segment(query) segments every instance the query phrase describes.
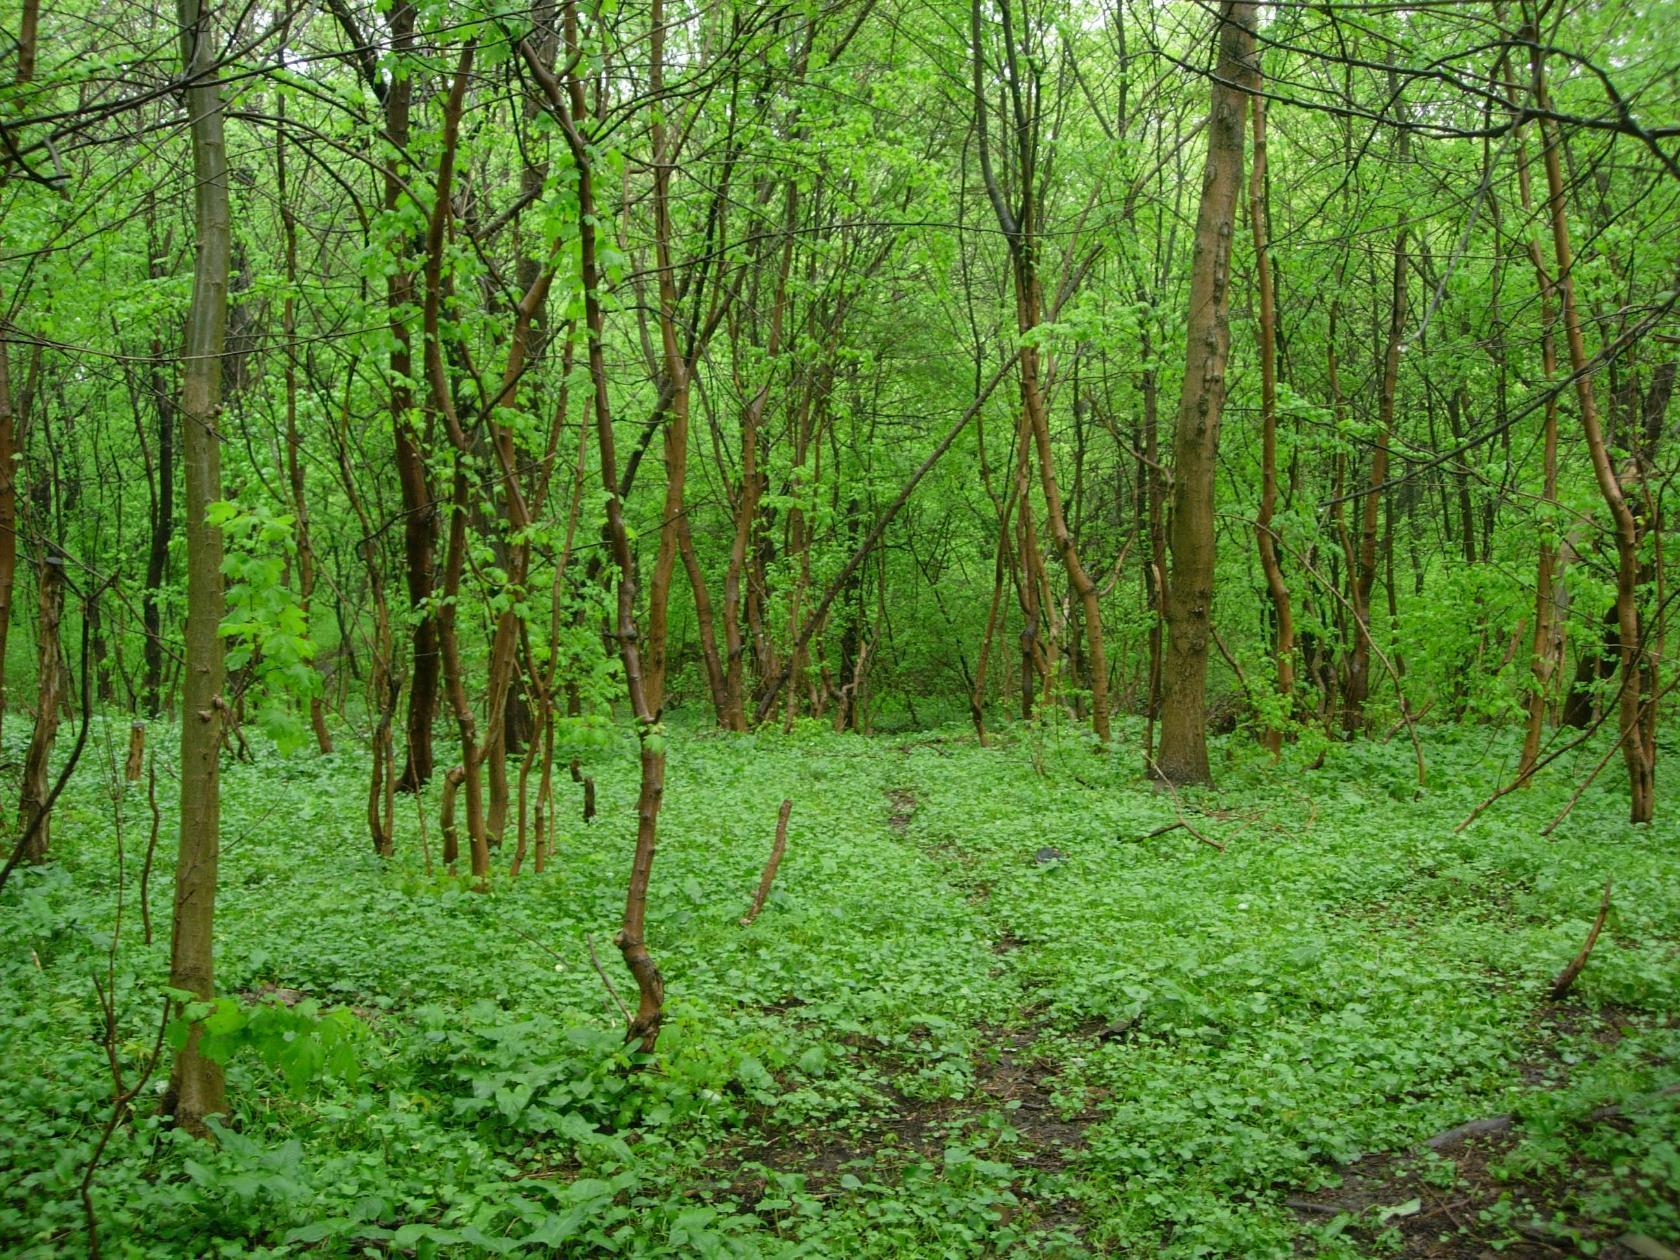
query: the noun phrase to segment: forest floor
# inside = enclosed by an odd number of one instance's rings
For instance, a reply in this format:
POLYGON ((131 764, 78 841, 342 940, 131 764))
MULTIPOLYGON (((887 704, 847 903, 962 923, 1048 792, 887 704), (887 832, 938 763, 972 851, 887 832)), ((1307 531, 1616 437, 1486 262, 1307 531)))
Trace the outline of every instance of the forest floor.
POLYGON ((1332 746, 1320 767, 1292 748, 1278 766, 1237 736, 1217 749, 1218 789, 1164 794, 1140 779, 1135 751, 1102 758, 1064 726, 1007 728, 984 750, 964 729, 860 739, 804 726, 790 736, 674 731, 648 937, 668 983, 668 1020, 657 1061, 634 1070, 619 1044, 621 969, 611 945, 629 856, 635 761, 617 744, 584 759, 599 788, 599 815, 585 826, 564 773, 557 850, 544 873, 508 878, 505 851, 489 894, 438 869, 435 791, 403 806, 398 858, 383 864, 366 850, 363 754, 260 756, 226 770, 217 980, 239 1000, 229 1122, 212 1148, 162 1130, 150 1114, 157 1073, 111 1136, 84 1203, 79 1188, 112 1109, 113 1068, 131 1088, 151 1059, 167 956, 173 750, 158 733, 162 845, 149 881, 153 942, 144 941, 139 892, 150 821, 143 788, 118 786, 123 722, 98 731, 53 831, 57 860, 5 892, 0 1042, 0 1254, 84 1254, 90 1209, 108 1255, 595 1255, 1444 1257, 1674 1256, 1680 1231, 1680 798, 1663 796, 1656 827, 1626 825, 1621 784, 1607 773, 1547 839, 1537 835, 1603 749, 1559 759, 1547 780, 1454 828, 1509 772, 1513 741, 1483 726, 1427 732, 1428 787, 1418 792, 1410 748, 1373 742, 1332 746), (787 854, 763 914, 741 927, 783 797, 794 801, 787 854), (1569 998, 1549 1001, 1550 981, 1582 946, 1609 878, 1613 910, 1569 998), (117 997, 107 1025, 94 981, 117 997))

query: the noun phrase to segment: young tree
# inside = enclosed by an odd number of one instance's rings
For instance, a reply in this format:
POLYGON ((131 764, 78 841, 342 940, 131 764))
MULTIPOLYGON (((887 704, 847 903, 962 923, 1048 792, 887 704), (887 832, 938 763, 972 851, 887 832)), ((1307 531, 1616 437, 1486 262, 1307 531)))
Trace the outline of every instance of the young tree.
MULTIPOLYGON (((188 587, 180 771, 180 822, 171 949, 171 985, 206 1000, 214 995, 214 909, 218 880, 220 800, 219 757, 224 716, 222 644, 219 629, 224 612, 221 532, 209 519, 209 506, 221 498, 219 422, 232 235, 222 93, 217 78, 219 45, 212 13, 200 0, 178 0, 181 54, 191 140, 195 206, 196 256, 182 372, 181 418, 185 491, 188 587)), ((188 1132, 206 1136, 206 1117, 226 1110, 223 1067, 200 1052, 201 1025, 194 1024, 176 1055, 162 1109, 188 1132)))
POLYGON ((1214 484, 1230 337, 1228 323, 1230 263, 1237 197, 1242 181, 1247 86, 1251 82, 1256 5, 1242 0, 1225 0, 1219 11, 1218 56, 1211 92, 1207 157, 1196 225, 1187 330, 1187 357, 1174 437, 1170 526, 1171 569, 1165 600, 1167 643, 1163 674, 1161 744, 1152 769, 1170 784, 1211 782, 1207 747, 1206 682, 1208 648, 1211 639, 1215 550, 1214 484))

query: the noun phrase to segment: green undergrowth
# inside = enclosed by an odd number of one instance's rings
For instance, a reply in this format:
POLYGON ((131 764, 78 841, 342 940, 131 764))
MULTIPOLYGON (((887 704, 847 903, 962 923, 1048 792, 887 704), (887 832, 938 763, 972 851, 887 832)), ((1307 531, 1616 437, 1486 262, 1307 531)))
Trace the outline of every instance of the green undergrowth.
MULTIPOLYGON (((869 741, 810 725, 784 737, 675 729, 647 935, 670 989, 658 1059, 637 1063, 621 1044, 613 987, 631 996, 612 941, 630 856, 636 769, 628 742, 590 754, 600 813, 586 826, 563 771, 559 832, 548 870, 509 879, 506 849, 488 894, 437 868, 436 789, 399 805, 399 858, 381 864, 365 841, 362 753, 276 755, 226 768, 217 950, 232 1111, 213 1146, 171 1134, 151 1116, 166 1060, 112 1135, 90 1192, 106 1255, 825 1255, 846 1256, 1382 1254, 1384 1245, 1289 1211, 1285 1198, 1336 1183, 1340 1165, 1479 1117, 1515 1110, 1524 1122, 1498 1165, 1516 1228, 1523 1187, 1569 1172, 1568 1213, 1598 1230, 1680 1238, 1680 1097, 1659 1092, 1680 1075, 1680 837, 1670 793, 1648 829, 1624 823, 1621 784, 1607 773, 1549 838, 1537 835, 1602 750, 1586 750, 1459 833, 1457 823, 1508 771, 1509 741, 1477 726, 1427 732, 1428 789, 1401 743, 1334 745, 1317 768, 1290 749, 1276 766, 1244 739, 1221 746, 1217 789, 1164 795, 1140 779, 1135 732, 1106 760, 1064 726, 1008 727, 985 749, 963 728, 869 741), (1585 937, 1607 877, 1615 909, 1568 1008, 1612 1020, 1560 1021, 1544 990, 1585 937), (741 927, 785 795, 794 801, 787 856, 762 916, 741 927), (996 1083, 1008 1054, 1048 1104, 996 1083), (1581 1125, 1608 1104, 1626 1108, 1615 1125, 1581 1125), (426 810, 433 869, 425 871, 418 810, 426 810)), ((142 787, 111 793, 113 747, 96 729, 84 771, 59 808, 53 866, 16 878, 1 902, 0 981, 8 997, 0 1034, 0 1252, 39 1257, 87 1250, 82 1174, 111 1113, 113 1057, 126 1089, 153 1053, 167 964, 174 754, 158 731, 162 837, 150 894, 154 942, 143 943, 138 897, 149 819, 142 787), (118 1019, 110 1055, 95 985, 109 969, 118 1019)))

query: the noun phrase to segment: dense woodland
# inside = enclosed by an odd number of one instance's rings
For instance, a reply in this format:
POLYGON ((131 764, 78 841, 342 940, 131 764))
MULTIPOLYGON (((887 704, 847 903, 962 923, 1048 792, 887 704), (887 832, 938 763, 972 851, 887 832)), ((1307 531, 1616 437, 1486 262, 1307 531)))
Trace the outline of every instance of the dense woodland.
POLYGON ((11 1254, 1289 1255, 1674 1254, 1680 1243, 1680 897, 1669 642, 1680 447, 1680 11, 1636 0, 980 1, 539 0, 500 8, 448 0, 151 6, 5 0, 0 102, 0 785, 18 801, 5 844, 0 1248, 11 1254))

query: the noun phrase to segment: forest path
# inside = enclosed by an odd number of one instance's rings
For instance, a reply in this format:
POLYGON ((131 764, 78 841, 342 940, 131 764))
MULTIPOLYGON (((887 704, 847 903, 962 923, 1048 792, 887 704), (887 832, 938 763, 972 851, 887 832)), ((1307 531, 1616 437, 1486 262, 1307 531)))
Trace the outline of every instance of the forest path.
MULTIPOLYGON (((940 775, 922 775, 886 788, 888 829, 939 870, 944 881, 975 911, 992 958, 987 971, 1007 984, 1009 999, 973 1029, 972 1086, 961 1106, 1003 1124, 1008 1158, 1016 1173, 1009 1187, 1020 1203, 999 1207, 1000 1220, 1031 1231, 1035 1242, 1057 1256, 1082 1254, 1086 1224, 1072 1192, 1072 1174, 1087 1148, 1086 1128, 1097 1116, 1057 1097, 1058 1067, 1039 1049, 1041 1027, 1027 980, 1034 951, 1016 936, 1004 915, 991 907, 992 880, 980 871, 980 857, 963 846, 962 838, 916 822, 924 800, 937 804, 940 794, 954 787, 940 775)), ((942 741, 911 741, 898 748, 908 762, 920 748, 942 757, 942 741)), ((1061 860, 1060 852, 1044 846, 1027 859, 1039 867, 1061 860)), ((973 790, 968 782, 955 784, 959 794, 973 790)))

